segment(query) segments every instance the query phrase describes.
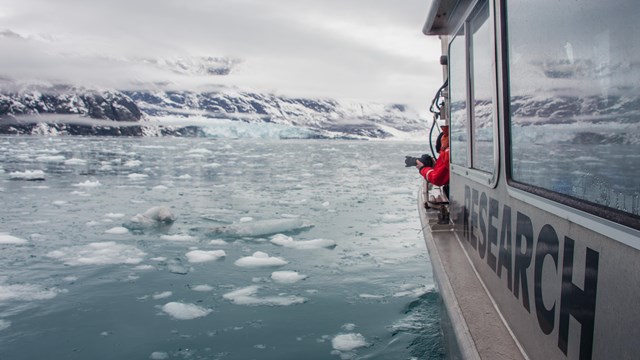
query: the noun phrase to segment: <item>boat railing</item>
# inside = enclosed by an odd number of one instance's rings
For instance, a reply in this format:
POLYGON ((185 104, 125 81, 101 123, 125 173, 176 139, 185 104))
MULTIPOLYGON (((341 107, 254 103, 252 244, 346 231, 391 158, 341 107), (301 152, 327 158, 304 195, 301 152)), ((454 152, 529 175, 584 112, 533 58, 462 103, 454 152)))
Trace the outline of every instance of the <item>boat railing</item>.
POLYGON ((438 212, 437 216, 430 217, 435 224, 444 225, 449 224, 449 201, 443 187, 434 185, 425 180, 423 180, 421 187, 423 203, 426 210, 435 210, 438 212))

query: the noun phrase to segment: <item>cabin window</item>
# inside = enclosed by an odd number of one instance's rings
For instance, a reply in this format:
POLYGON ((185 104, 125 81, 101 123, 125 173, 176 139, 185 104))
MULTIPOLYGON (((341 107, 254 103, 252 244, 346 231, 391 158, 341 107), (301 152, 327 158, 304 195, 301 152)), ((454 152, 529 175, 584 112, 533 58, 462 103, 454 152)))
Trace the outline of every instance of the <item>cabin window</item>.
POLYGON ((450 147, 451 163, 467 167, 468 129, 467 100, 467 74, 464 29, 461 29, 451 42, 449 48, 449 84, 451 116, 450 137, 450 147))
POLYGON ((640 11, 640 0, 621 0, 611 3, 593 0, 575 1, 563 0, 506 0, 509 83, 510 176, 515 182, 585 201, 585 206, 630 215, 632 220, 626 223, 637 225, 640 212, 640 41, 640 21, 636 18, 640 11))
POLYGON ((491 25, 489 21, 489 6, 485 2, 478 10, 469 23, 471 38, 470 49, 471 75, 473 107, 472 130, 472 167, 481 170, 492 173, 495 167, 494 160, 494 77, 493 62, 494 58, 491 25))
POLYGON ((464 24, 451 42, 449 48, 449 86, 451 109, 451 120, 450 139, 452 163, 466 167, 480 170, 484 172, 493 173, 495 168, 494 147, 494 109, 495 87, 493 63, 494 59, 493 35, 488 2, 482 2, 464 24))

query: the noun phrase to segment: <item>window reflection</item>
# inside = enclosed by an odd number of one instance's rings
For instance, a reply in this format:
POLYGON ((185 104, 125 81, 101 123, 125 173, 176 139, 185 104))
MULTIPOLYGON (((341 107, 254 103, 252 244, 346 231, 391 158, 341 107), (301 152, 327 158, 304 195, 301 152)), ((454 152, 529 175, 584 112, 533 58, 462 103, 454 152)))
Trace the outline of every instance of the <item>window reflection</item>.
POLYGON ((466 104, 467 96, 465 42, 464 33, 462 29, 451 42, 449 52, 449 84, 451 115, 450 137, 451 159, 452 163, 460 165, 467 166, 468 121, 467 118, 467 106, 466 104))
POLYGON ((488 172, 493 172, 495 166, 494 161, 493 141, 494 135, 493 129, 494 125, 493 78, 494 73, 492 63, 494 57, 493 51, 491 25, 489 21, 489 8, 486 2, 470 23, 472 35, 471 39, 473 79, 473 114, 472 155, 473 167, 488 172))
POLYGON ((633 214, 639 215, 640 206, 640 44, 637 40, 640 29, 636 16, 640 11, 640 2, 633 0, 617 1, 615 5, 593 0, 579 2, 550 0, 531 1, 521 0, 508 0, 507 5, 508 18, 511 154, 513 180, 537 186, 633 214))

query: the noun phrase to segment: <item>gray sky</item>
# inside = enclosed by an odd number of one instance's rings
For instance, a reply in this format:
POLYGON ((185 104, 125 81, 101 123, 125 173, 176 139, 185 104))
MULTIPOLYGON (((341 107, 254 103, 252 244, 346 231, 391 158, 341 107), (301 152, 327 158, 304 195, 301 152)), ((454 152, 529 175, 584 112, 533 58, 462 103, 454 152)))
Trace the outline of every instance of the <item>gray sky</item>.
POLYGON ((121 89, 149 87, 203 90, 215 85, 228 85, 292 96, 324 97, 362 101, 407 103, 422 111, 426 109, 432 96, 441 84, 438 40, 420 34, 430 0, 107 0, 0 0, 0 77, 21 82, 33 81, 56 82, 121 89), (152 59, 192 59, 211 56, 240 59, 229 76, 212 76, 178 74, 148 63, 152 59))

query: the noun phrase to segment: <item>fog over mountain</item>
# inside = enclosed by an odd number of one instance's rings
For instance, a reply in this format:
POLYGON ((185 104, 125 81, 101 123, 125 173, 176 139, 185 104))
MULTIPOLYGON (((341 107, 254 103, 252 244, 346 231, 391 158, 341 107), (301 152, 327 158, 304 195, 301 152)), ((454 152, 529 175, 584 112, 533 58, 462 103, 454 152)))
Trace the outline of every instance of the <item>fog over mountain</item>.
MULTIPOLYGON (((169 90, 115 90, 90 88, 67 85, 19 84, 4 80, 4 91, 0 95, 0 133, 11 134, 155 136, 167 135, 188 136, 306 138, 342 138, 357 139, 417 136, 427 127, 416 112, 402 104, 382 104, 349 102, 326 99, 296 98, 266 93, 243 91, 236 88, 219 86, 214 90, 205 91, 169 90)), ((149 65, 163 68, 175 73, 204 73, 222 77, 232 71, 235 60, 207 58, 202 61, 144 61, 149 65)))

